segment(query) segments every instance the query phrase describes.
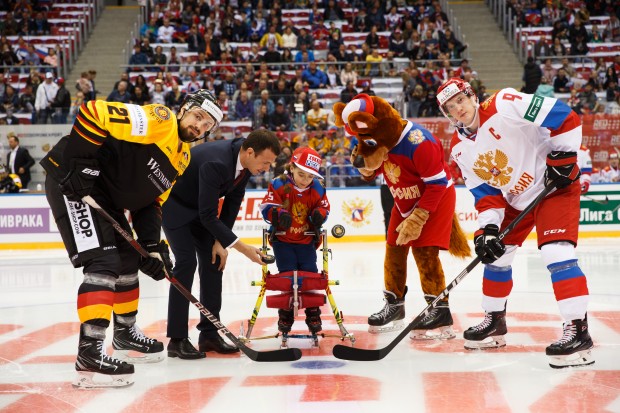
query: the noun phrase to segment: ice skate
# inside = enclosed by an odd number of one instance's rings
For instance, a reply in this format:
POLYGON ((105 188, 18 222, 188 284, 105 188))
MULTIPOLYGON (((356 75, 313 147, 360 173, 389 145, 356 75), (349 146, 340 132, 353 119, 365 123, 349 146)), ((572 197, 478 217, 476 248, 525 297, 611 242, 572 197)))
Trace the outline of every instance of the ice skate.
POLYGON ((550 359, 549 363, 552 368, 563 368, 590 365, 595 362, 591 354, 593 343, 588 331, 587 315, 584 320, 573 320, 569 323, 564 323, 563 328, 563 335, 559 340, 553 343, 546 348, 546 354, 550 359))
POLYGON ((319 347, 319 342, 317 334, 322 331, 322 321, 320 317, 321 312, 320 308, 316 307, 312 307, 310 308, 306 308, 305 312, 306 316, 306 320, 305 321, 311 334, 312 347, 317 348, 319 347))
POLYGON ((375 334, 399 330, 404 327, 403 320, 405 316, 404 297, 407 291, 405 287, 405 293, 402 299, 398 299, 394 293, 390 291, 384 290, 384 298, 385 304, 382 310, 372 315, 368 318, 369 332, 375 334), (386 325, 389 323, 393 323, 390 325, 386 325))
POLYGON ((501 311, 486 313, 483 321, 478 325, 468 328, 464 333, 465 342, 464 347, 469 350, 488 349, 504 347, 506 344, 504 336, 507 332, 506 321, 505 323, 506 310, 501 311))
POLYGON ((294 323, 294 315, 293 310, 278 309, 278 313, 279 317, 278 322, 278 331, 284 334, 288 334, 291 330, 292 326, 294 323))
POLYGON ((133 380, 134 366, 118 359, 108 356, 105 352, 102 340, 86 336, 82 336, 79 343, 77 360, 75 366, 78 376, 72 384, 76 387, 88 389, 93 388, 120 387, 125 387, 133 384, 133 380))
MULTIPOLYGON (((456 338, 452 327, 453 321, 449 307, 448 301, 440 300, 419 323, 415 325, 413 330, 410 335, 411 340, 436 340, 434 339, 444 340, 456 338)), ((436 296, 430 295, 425 295, 425 299, 428 305, 435 300, 436 296)))
POLYGON ((115 351, 114 356, 119 359, 132 363, 154 363, 164 360, 164 347, 163 343, 157 340, 146 337, 137 325, 125 326, 115 321, 114 330, 114 336, 112 344, 115 351))
POLYGON ((278 322, 278 331, 282 334, 282 338, 280 348, 283 349, 288 348, 288 335, 290 332, 294 323, 294 314, 293 310, 278 309, 278 314, 279 315, 278 322))

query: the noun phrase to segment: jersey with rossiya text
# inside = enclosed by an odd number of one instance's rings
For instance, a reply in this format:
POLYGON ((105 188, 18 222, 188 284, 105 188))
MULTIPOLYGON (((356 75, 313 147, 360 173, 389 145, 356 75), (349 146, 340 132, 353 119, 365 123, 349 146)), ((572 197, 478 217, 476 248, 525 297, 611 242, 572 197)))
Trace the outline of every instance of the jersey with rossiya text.
POLYGON ((166 200, 175 181, 186 169, 190 161, 189 144, 180 142, 176 116, 165 106, 157 104, 142 106, 97 100, 83 104, 80 108, 70 134, 62 138, 40 163, 57 182, 63 179, 69 171, 71 159, 86 158, 97 158, 102 170, 96 184, 97 193, 102 193, 117 209, 138 210, 157 200, 160 205, 166 200))
POLYGON ((521 93, 510 87, 499 91, 481 104, 479 109, 480 125, 475 134, 467 136, 458 130, 454 134, 451 145, 451 155, 461 169, 466 186, 474 194, 476 208, 479 213, 480 228, 490 224, 500 225, 503 219, 506 203, 518 210, 522 210, 535 199, 543 189, 547 155, 553 151, 577 152, 581 144, 582 130, 580 119, 566 104, 557 99, 521 93))
POLYGON ((436 210, 442 197, 447 189, 452 183, 441 142, 428 131, 418 124, 408 121, 395 147, 390 150, 387 158, 377 172, 383 175, 388 186, 393 196, 396 208, 403 217, 408 217, 416 206, 432 213, 436 210))
MULTIPOLYGON (((310 223, 309 218, 315 209, 318 209, 326 220, 330 211, 330 205, 326 193, 326 189, 321 183, 318 178, 314 178, 311 184, 306 188, 298 188, 289 175, 273 179, 271 183, 260 207, 264 219, 270 223, 271 211, 272 208, 279 208, 288 212, 292 218, 292 226, 282 234, 277 236, 278 240, 282 242, 300 244, 309 244, 314 239, 312 235, 305 235, 306 232, 311 232, 315 229, 310 223)), ((277 233, 282 231, 276 230, 277 233)))

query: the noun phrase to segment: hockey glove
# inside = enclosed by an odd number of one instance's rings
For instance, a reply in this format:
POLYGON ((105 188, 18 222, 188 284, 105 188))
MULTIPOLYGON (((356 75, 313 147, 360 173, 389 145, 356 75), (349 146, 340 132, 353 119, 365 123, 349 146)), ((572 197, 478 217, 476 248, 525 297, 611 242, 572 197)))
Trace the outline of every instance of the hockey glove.
POLYGON ((552 181, 556 183, 557 188, 564 188, 568 186, 579 178, 581 174, 580 170, 577 164, 577 152, 571 152, 553 151, 547 155, 547 168, 545 174, 545 186, 549 186, 552 181))
POLYGON ((285 210, 278 208, 272 208, 271 213, 271 223, 275 229, 283 230, 287 230, 291 227, 292 223, 292 216, 285 210))
POLYGON ((59 184, 60 191, 71 201, 80 202, 83 197, 90 194, 96 180, 100 174, 99 162, 95 159, 72 159, 70 163, 71 168, 68 174, 59 184))
POLYGON ((581 182, 581 193, 582 195, 586 194, 589 190, 590 184, 591 183, 586 180, 585 180, 581 182))
POLYGON ((310 221, 316 229, 320 229, 323 224, 326 220, 326 217, 322 214, 321 210, 317 208, 313 210, 310 217, 310 221))
POLYGON ((173 265, 170 259, 170 255, 168 246, 165 241, 156 242, 146 242, 142 245, 149 254, 149 257, 141 257, 139 268, 142 272, 157 281, 165 279, 164 267, 168 272, 170 276, 173 266, 173 265))
POLYGON ((502 256, 505 252, 505 246, 502 241, 498 238, 499 234, 499 227, 493 224, 489 224, 475 232, 474 241, 476 254, 481 258, 481 262, 485 264, 489 264, 494 262, 502 256))

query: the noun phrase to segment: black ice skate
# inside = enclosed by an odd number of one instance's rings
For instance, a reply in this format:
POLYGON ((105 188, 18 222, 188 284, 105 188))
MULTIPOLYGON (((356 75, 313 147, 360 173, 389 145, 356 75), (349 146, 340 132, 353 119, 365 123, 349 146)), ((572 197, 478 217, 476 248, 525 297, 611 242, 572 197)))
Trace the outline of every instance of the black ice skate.
POLYGON ((284 334, 288 334, 291 330, 292 326, 294 323, 294 314, 293 310, 278 309, 278 313, 279 317, 278 322, 278 330, 284 334))
POLYGON ((102 340, 85 336, 81 336, 79 341, 78 354, 75 366, 78 376, 73 383, 74 387, 86 388, 124 387, 132 384, 133 380, 134 366, 118 359, 108 356, 105 352, 102 340))
POLYGON ((563 328, 563 335, 559 340, 553 343, 546 348, 546 355, 550 357, 549 365, 553 368, 560 368, 590 365, 595 362, 591 354, 591 350, 593 343, 588 331, 587 315, 583 320, 573 320, 569 323, 564 323, 563 328))
MULTIPOLYGON (((455 334, 452 328, 453 322, 448 301, 440 300, 436 305, 414 328, 410 335, 411 340, 431 340, 436 339, 443 340, 455 338, 455 334)), ((425 297, 427 304, 429 304, 436 299, 436 296, 426 294, 425 297)))
POLYGON ((506 321, 505 323, 506 310, 501 311, 486 313, 483 321, 478 325, 468 328, 464 333, 465 342, 464 347, 470 350, 487 349, 504 347, 506 344, 504 336, 507 332, 506 321))
POLYGON ((373 314, 368 318, 369 332, 375 334, 398 330, 404 328, 403 320, 405 316, 405 302, 404 297, 407 291, 405 287, 405 293, 402 299, 398 299, 394 293, 390 291, 384 290, 384 298, 385 304, 382 310, 377 313, 373 314), (392 325, 387 326, 391 321, 392 325))
POLYGON ((310 308, 306 308, 305 312, 306 316, 306 320, 305 321, 311 334, 315 335, 322 331, 322 321, 320 317, 321 313, 320 308, 316 307, 312 307, 310 308))
POLYGON ((112 344, 115 351, 113 355, 119 359, 133 363, 152 363, 164 360, 164 347, 163 343, 157 340, 146 337, 137 325, 128 326, 115 322, 114 329, 114 336, 112 344))

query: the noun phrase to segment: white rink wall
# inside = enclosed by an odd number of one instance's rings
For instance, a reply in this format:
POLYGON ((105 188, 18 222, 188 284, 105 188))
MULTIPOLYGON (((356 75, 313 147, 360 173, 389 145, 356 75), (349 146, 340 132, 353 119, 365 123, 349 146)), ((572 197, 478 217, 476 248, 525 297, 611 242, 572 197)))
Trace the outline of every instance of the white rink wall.
MULTIPOLYGON (((62 248, 61 239, 50 211, 45 194, 0 194, 0 249, 19 249, 62 248)), ((329 188, 328 195, 331 205, 331 212, 325 228, 330 229, 333 225, 340 224, 345 227, 346 235, 338 242, 380 241, 384 239, 384 230, 383 215, 378 187, 363 187, 361 188, 329 188)), ((582 197, 581 204, 580 231, 582 237, 620 237, 620 184, 593 184, 587 197, 582 197)), ((260 214, 260 204, 265 194, 266 190, 247 190, 234 230, 236 234, 245 240, 259 244, 262 238, 262 229, 267 227, 260 214)), ((476 214, 473 204, 473 197, 465 187, 457 186, 457 213, 463 228, 470 235, 477 229, 476 214)))

